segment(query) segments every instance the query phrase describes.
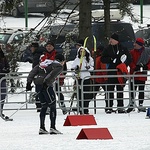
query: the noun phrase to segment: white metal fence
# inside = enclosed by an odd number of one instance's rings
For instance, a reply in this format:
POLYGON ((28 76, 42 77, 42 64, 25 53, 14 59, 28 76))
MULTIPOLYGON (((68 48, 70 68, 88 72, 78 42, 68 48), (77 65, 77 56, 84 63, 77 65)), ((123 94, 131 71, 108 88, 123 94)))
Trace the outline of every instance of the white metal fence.
MULTIPOLYGON (((96 96, 92 99, 91 99, 89 107, 90 113, 92 112, 95 113, 100 110, 105 108, 105 101, 108 101, 109 104, 109 96, 107 99, 104 94, 108 94, 108 90, 104 91, 101 87, 102 85, 106 86, 106 90, 107 88, 107 84, 95 84, 94 82, 88 85, 83 85, 84 78, 82 81, 80 86, 79 86, 77 77, 72 75, 72 71, 68 71, 66 75, 65 76, 65 81, 63 86, 61 86, 61 89, 65 99, 64 100, 66 106, 69 112, 70 112, 74 111, 77 107, 77 113, 79 113, 79 97, 78 88, 81 88, 82 93, 81 97, 82 97, 81 101, 83 102, 83 94, 88 92, 83 91, 83 87, 85 86, 89 86, 92 88, 91 89, 90 93, 95 94, 96 92, 96 96), (100 86, 99 91, 97 92, 93 90, 95 85, 96 86, 100 86), (76 81, 76 85, 74 85, 74 81, 76 81), (78 90, 75 90, 75 86, 76 88, 78 90)), ((0 80, 0 84, 4 78, 5 79, 7 80, 7 96, 5 100, 1 100, 1 102, 4 102, 4 111, 15 110, 27 110, 36 109, 35 102, 32 98, 32 94, 36 92, 34 87, 31 92, 26 92, 25 85, 26 87, 26 80, 28 73, 29 72, 20 72, 18 73, 13 73, 9 74, 1 79, 0 80)), ((131 90, 130 85, 130 81, 137 76, 139 76, 134 74, 135 75, 122 75, 110 76, 106 75, 105 77, 124 77, 128 79, 125 85, 123 93, 124 108, 128 108, 131 101, 131 96, 131 92, 134 92, 135 96, 135 99, 132 99, 135 103, 134 107, 138 109, 138 101, 139 103, 138 94, 139 90, 135 91, 135 89, 131 90)), ((141 75, 142 77, 146 76, 147 80, 145 84, 144 94, 145 94, 143 106, 147 108, 150 107, 150 74, 148 70, 147 75, 141 75)), ((116 91, 109 91, 114 93, 113 108, 113 109, 117 109, 117 100, 116 96, 119 91, 114 90, 116 91)), ((60 91, 58 90, 59 91, 54 91, 58 94, 57 99, 58 104, 56 109, 60 109, 60 94, 59 96, 60 91)), ((105 76, 100 76, 92 75, 91 78, 93 79, 98 78, 102 78, 105 76)), ((99 71, 104 71, 102 70, 97 70, 94 72, 99 71)), ((80 107, 81 111, 84 109, 80 107)), ((2 94, 1 92, 0 90, 0 94, 2 94)), ((59 77, 58 80, 59 82, 59 77)))

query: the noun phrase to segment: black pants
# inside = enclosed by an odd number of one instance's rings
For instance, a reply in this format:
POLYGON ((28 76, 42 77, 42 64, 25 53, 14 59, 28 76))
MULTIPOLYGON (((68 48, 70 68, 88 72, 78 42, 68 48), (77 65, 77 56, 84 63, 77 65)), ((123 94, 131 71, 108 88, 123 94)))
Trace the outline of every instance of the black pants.
MULTIPOLYGON (((36 108, 39 109, 41 109, 41 105, 40 100, 38 94, 36 97, 36 101, 35 105, 36 103, 36 108)), ((41 91, 42 87, 42 85, 35 85, 35 92, 38 93, 41 91)))
MULTIPOLYGON (((91 79, 86 79, 85 81, 84 79, 83 86, 83 91, 82 91, 80 87, 79 89, 79 107, 83 108, 84 106, 83 112, 84 114, 88 114, 89 112, 88 108, 89 106, 89 102, 91 101, 93 94, 89 91, 91 91, 91 86, 87 86, 85 85, 90 85, 91 83, 91 79), (83 103, 81 100, 82 100, 82 92, 88 92, 89 93, 84 93, 83 96, 83 103), (82 107, 82 102, 83 104, 83 105, 82 107)), ((78 82, 79 85, 81 85, 81 83, 82 79, 79 79, 78 82)), ((82 113, 81 110, 80 113, 82 113)))
POLYGON ((56 119, 56 97, 54 92, 53 87, 49 87, 45 89, 44 90, 43 88, 39 94, 39 98, 41 102, 42 107, 40 113, 40 126, 41 128, 45 127, 45 121, 46 111, 49 106, 50 108, 50 120, 51 122, 50 127, 55 129, 56 119))
POLYGON ((97 82, 93 83, 96 85, 93 87, 94 94, 93 92, 93 98, 95 99, 97 94, 99 93, 100 88, 101 86, 105 93, 104 96, 105 94, 105 100, 106 106, 108 101, 107 100, 108 98, 106 97, 108 97, 106 92, 107 86, 107 84, 105 83, 100 84, 102 83, 95 83, 97 82))
POLYGON ((109 78, 107 83, 107 87, 106 91, 108 92, 106 92, 108 95, 108 100, 106 102, 106 107, 112 107, 113 106, 114 94, 115 89, 116 87, 117 97, 117 107, 123 107, 124 106, 123 99, 123 86, 120 85, 118 81, 118 78, 109 78))
POLYGON ((6 80, 2 80, 1 85, 1 93, 0 97, 1 105, 1 109, 0 109, 2 113, 4 105, 6 96, 6 91, 7 93, 6 86, 6 80))
POLYGON ((139 105, 142 104, 143 104, 144 99, 144 95, 145 81, 135 80, 133 81, 135 82, 131 82, 131 91, 132 91, 134 92, 131 92, 131 98, 134 99, 135 99, 136 93, 137 87, 139 92, 138 98, 139 100, 139 105), (136 90, 134 91, 132 90, 136 90))

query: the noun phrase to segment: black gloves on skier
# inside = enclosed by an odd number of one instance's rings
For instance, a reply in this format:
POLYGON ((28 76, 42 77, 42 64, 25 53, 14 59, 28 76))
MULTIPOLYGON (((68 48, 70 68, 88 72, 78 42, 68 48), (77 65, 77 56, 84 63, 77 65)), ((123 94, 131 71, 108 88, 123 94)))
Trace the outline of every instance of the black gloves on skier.
POLYGON ((28 82, 26 86, 26 91, 31 91, 32 89, 31 83, 28 82))

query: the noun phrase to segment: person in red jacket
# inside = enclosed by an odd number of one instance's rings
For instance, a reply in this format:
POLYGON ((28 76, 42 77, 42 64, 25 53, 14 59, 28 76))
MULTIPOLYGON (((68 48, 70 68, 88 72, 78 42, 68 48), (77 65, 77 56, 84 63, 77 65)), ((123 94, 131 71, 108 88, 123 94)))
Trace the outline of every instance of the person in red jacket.
POLYGON ((146 112, 146 108, 144 106, 143 108, 144 97, 144 93, 145 83, 147 79, 147 77, 145 76, 140 76, 140 75, 145 74, 146 76, 147 72, 148 71, 145 71, 150 69, 150 60, 149 55, 150 51, 149 49, 144 47, 144 40, 141 38, 137 38, 135 42, 134 43, 134 50, 133 48, 130 52, 132 58, 132 62, 129 64, 130 68, 130 74, 137 75, 139 75, 138 77, 134 77, 131 81, 131 92, 132 90, 131 95, 131 100, 129 108, 127 109, 127 113, 130 113, 133 109, 134 101, 135 97, 135 93, 134 93, 133 88, 136 92, 138 86, 139 93, 138 97, 139 101, 139 109, 138 107, 139 112, 146 112))
POLYGON ((44 60, 46 59, 55 60, 56 52, 56 50, 54 48, 54 43, 52 41, 48 41, 45 46, 46 50, 45 54, 44 52, 44 57, 41 58, 44 60))
MULTIPOLYGON (((107 72, 105 71, 97 71, 100 70, 106 70, 107 68, 106 69, 106 64, 102 63, 101 60, 101 54, 104 49, 104 47, 100 45, 97 47, 96 53, 95 66, 96 73, 95 71, 95 76, 102 76, 97 78, 96 79, 95 77, 93 81, 95 85, 94 88, 95 94, 94 92, 93 97, 94 99, 99 91, 99 90, 101 86, 104 91, 106 91, 107 76, 106 78, 107 72)), ((108 101, 106 100, 105 100, 106 106, 108 105, 108 101)), ((92 54, 94 58, 94 51, 92 51, 92 54)), ((105 94, 105 99, 108 99, 106 97, 106 92, 105 94)), ((106 113, 107 109, 107 107, 105 110, 106 113)))
MULTIPOLYGON (((67 67, 64 56, 61 54, 56 52, 54 43, 52 41, 48 41, 45 47, 46 49, 46 53, 45 51, 44 55, 41 56, 41 61, 43 61, 47 59, 54 60, 58 59, 56 60, 60 62, 63 64, 63 71, 67 71, 67 67)), ((61 86, 63 85, 64 81, 65 78, 62 78, 63 75, 65 75, 65 73, 62 74, 61 72, 60 76, 61 76, 57 82, 55 82, 55 87, 56 93, 60 101, 60 105, 61 103, 60 108, 61 108, 64 115, 68 112, 67 111, 64 101, 64 96, 62 92, 61 91, 61 86), (58 82, 59 80, 59 84, 58 82)))

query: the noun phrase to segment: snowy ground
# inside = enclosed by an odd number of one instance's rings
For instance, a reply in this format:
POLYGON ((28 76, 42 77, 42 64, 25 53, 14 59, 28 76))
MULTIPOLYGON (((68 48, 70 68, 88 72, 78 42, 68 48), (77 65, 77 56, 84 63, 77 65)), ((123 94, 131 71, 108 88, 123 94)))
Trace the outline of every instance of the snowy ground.
MULTIPOLYGON (((94 110, 90 110, 90 113, 94 115, 97 125, 87 126, 63 126, 64 123, 67 116, 62 114, 61 110, 58 109, 57 122, 57 129, 64 133, 61 135, 38 135, 39 125, 39 114, 34 110, 21 110, 14 114, 11 118, 15 119, 11 122, 6 122, 0 118, 0 127, 1 125, 0 134, 0 150, 49 150, 47 149, 56 150, 116 150, 150 150, 150 141, 149 143, 150 135, 149 129, 150 127, 150 119, 145 119, 146 113, 137 113, 137 111, 133 112, 129 114, 105 114, 103 110, 98 110, 96 115, 93 111, 94 110), (107 128, 112 135, 113 139, 109 140, 76 140, 77 137, 82 128, 107 128)), ((5 17, 4 22, 0 21, 0 26, 3 27, 5 26, 10 27, 14 26, 19 27, 23 27, 25 24, 25 18, 19 18, 5 17)), ((42 19, 41 15, 40 17, 29 17, 29 27, 35 27, 42 19)), ((20 71, 24 71, 28 70, 29 72, 31 66, 25 63, 23 63, 20 68, 20 71)), ((147 17, 149 12, 148 10, 150 6, 144 6, 144 16, 147 17)), ((17 110, 10 110, 5 112, 9 117, 17 110)), ((140 15, 139 6, 135 6, 135 14, 140 15)), ((49 131, 49 119, 47 115, 46 122, 46 127, 49 131)), ((144 21, 145 24, 150 23, 149 18, 145 18, 144 21)), ((130 21, 126 16, 124 20, 130 21)), ((17 95, 16 98, 24 99, 17 95)), ((137 28, 137 25, 134 27, 137 28)))
MULTIPOLYGON (((99 150, 141 150, 146 150, 150 149, 150 144, 149 140, 150 138, 150 134, 149 130, 150 120, 145 119, 145 113, 140 113, 134 112, 129 115, 127 114, 105 114, 104 111, 100 111, 98 114, 94 115, 97 125, 87 126, 63 126, 64 123, 67 116, 63 115, 58 109, 57 122, 57 127, 64 135, 38 135, 39 123, 39 116, 35 110, 29 111, 23 111, 21 110, 13 116, 14 121, 10 122, 6 122, 0 119, 1 130, 0 131, 0 142, 1 140, 0 149, 3 150, 44 150, 49 150, 47 149, 56 150, 99 150), (107 140, 76 140, 77 137, 82 128, 107 128, 112 135, 113 139, 107 140)), ((47 115, 46 121, 46 125, 47 131, 49 128, 49 119, 47 115)), ((10 114, 14 112, 11 110, 10 114)))
MULTIPOLYGON (((37 113, 35 109, 33 110, 20 110, 16 112, 16 110, 8 110, 10 111, 5 110, 5 114, 9 116, 14 115, 10 118, 14 118, 11 122, 0 119, 1 130, 0 131, 0 142, 1 140, 0 149, 3 150, 30 150, 28 149, 35 150, 49 150, 47 149, 56 150, 98 150, 96 149, 105 150, 127 150, 125 149, 134 150, 146 150, 150 149, 150 145, 149 141, 150 137, 149 129, 150 119, 145 119, 146 113, 139 113, 136 111, 129 114, 105 114, 104 109, 99 109, 95 115, 94 110, 90 110, 90 114, 94 115, 97 125, 83 126, 63 126, 67 115, 63 115, 60 109, 57 110, 57 123, 56 125, 57 129, 64 133, 61 135, 38 135, 39 125, 39 113, 37 113), (80 132, 84 128, 107 128, 114 139, 104 140, 100 139, 96 140, 86 140, 88 139, 78 140, 76 139, 80 132)), ((29 71, 31 68, 31 64, 27 63, 20 63, 20 67, 19 71, 29 71)), ((13 100, 17 101, 24 100, 24 97, 18 94, 17 95, 9 94, 9 101, 13 100)), ((49 115, 46 118, 46 129, 49 130, 50 126, 49 115)), ((16 104, 15 108, 19 108, 24 104, 16 104)), ((11 104, 7 106, 7 103, 5 107, 15 106, 11 104)), ((36 108, 34 104, 31 104, 32 108, 36 108)), ((71 115, 75 115, 72 112, 71 115)), ((90 103, 93 104, 93 102, 90 103)))

